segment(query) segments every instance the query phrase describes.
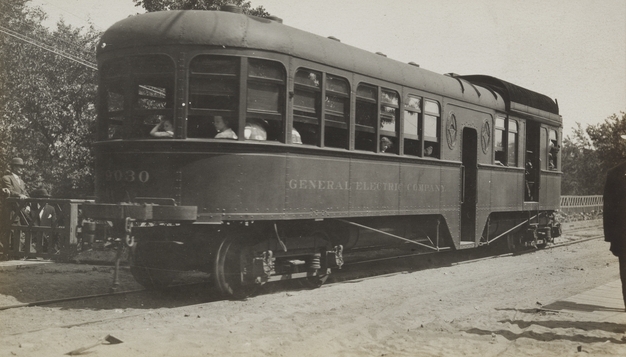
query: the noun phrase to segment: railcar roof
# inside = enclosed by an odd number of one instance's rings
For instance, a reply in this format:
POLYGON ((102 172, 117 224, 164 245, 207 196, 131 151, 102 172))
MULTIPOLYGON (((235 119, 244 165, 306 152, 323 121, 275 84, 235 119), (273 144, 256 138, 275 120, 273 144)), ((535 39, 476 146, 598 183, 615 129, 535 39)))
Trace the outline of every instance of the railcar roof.
POLYGON ((494 77, 482 75, 466 75, 460 77, 478 85, 490 88, 502 95, 507 103, 514 102, 530 106, 554 114, 559 114, 558 104, 550 98, 544 95, 524 88, 494 77))
POLYGON ((127 18, 112 25, 102 36, 97 55, 121 49, 144 48, 148 46, 185 45, 220 46, 264 50, 279 53, 310 60, 337 68, 365 75, 457 99, 501 110, 509 109, 511 105, 505 105, 505 100, 529 98, 521 103, 525 105, 541 105, 541 111, 547 105, 544 99, 537 101, 532 98, 550 98, 500 80, 511 93, 511 88, 515 89, 514 93, 522 93, 507 96, 507 92, 494 89, 490 83, 477 84, 473 89, 467 83, 463 84, 459 78, 439 74, 376 54, 264 18, 222 11, 208 11, 183 10, 147 13, 127 18))

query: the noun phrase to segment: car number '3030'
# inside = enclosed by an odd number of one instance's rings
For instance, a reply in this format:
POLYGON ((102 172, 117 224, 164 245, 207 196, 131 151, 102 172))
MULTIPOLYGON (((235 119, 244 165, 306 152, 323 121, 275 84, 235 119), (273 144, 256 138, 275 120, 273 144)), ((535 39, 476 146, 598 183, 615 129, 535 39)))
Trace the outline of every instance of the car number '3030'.
POLYGON ((138 181, 142 183, 146 183, 150 177, 149 173, 146 171, 135 172, 134 170, 107 170, 105 173, 105 181, 113 181, 122 182, 120 181, 129 182, 133 182, 138 181))

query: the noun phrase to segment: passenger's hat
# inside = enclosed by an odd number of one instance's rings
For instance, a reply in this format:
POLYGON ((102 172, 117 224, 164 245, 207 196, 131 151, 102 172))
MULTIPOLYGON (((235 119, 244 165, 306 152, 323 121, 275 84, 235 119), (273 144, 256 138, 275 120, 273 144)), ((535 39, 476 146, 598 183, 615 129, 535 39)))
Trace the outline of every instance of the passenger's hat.
POLYGON ((626 135, 621 135, 622 140, 623 139, 626 139, 626 135))
POLYGON ((44 188, 38 188, 31 192, 31 197, 38 198, 45 198, 50 197, 50 195, 46 189, 44 188))
POLYGON ((381 139, 381 143, 382 142, 389 144, 392 144, 392 142, 389 138, 385 137, 382 137, 381 139))
POLYGON ((11 166, 24 166, 24 163, 22 159, 20 158, 13 158, 11 161, 11 166))

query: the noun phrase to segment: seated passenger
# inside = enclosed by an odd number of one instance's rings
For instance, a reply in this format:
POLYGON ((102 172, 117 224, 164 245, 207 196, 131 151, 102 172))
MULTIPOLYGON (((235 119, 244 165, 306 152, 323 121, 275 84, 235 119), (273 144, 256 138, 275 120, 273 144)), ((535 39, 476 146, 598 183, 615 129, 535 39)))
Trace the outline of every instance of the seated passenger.
POLYGON ((220 116, 214 116, 214 125, 218 133, 214 138, 229 139, 238 139, 237 135, 234 132, 230 127, 229 120, 220 116))
POLYGON ((294 128, 292 128, 292 143, 295 144, 303 144, 300 133, 294 128))
POLYGON ((380 152, 385 152, 393 147, 393 143, 389 138, 382 136, 380 142, 380 152))
POLYGON ((424 151, 424 157, 425 155, 427 157, 432 156, 433 151, 433 147, 431 146, 427 146, 424 151))
POLYGON ((263 141, 267 140, 267 133, 261 121, 259 121, 252 119, 246 125, 244 129, 244 136, 246 140, 256 140, 263 141))
POLYGON ((163 120, 158 124, 151 130, 150 134, 152 137, 163 138, 170 138, 174 137, 173 126, 172 122, 168 119, 164 119, 166 120, 163 120))

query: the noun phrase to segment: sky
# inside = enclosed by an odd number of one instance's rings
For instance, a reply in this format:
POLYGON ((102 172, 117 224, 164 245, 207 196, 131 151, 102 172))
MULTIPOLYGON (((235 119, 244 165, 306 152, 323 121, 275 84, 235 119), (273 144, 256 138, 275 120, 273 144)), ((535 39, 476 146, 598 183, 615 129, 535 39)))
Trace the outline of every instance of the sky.
MULTIPOLYGON (((562 117, 565 135, 570 135, 577 122, 585 126, 599 124, 614 113, 626 112, 626 0, 401 0, 397 1, 363 0, 252 0, 252 6, 262 5, 271 14, 282 18, 284 24, 326 37, 335 36, 344 43, 373 52, 384 52, 388 57, 404 62, 416 62, 423 68, 442 74, 453 72, 461 75, 478 74, 490 75, 546 95, 558 101, 562 117)), ((91 22, 98 30, 104 30, 117 21, 144 11, 130 0, 32 0, 32 4, 39 6, 50 15, 47 25, 52 26, 60 18, 75 26, 88 26, 91 22)))

